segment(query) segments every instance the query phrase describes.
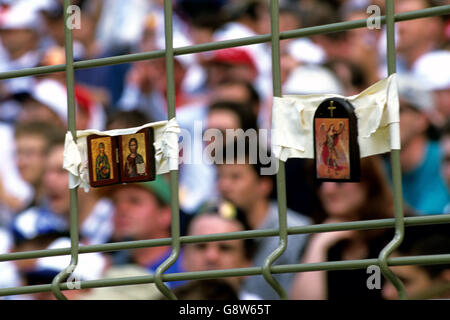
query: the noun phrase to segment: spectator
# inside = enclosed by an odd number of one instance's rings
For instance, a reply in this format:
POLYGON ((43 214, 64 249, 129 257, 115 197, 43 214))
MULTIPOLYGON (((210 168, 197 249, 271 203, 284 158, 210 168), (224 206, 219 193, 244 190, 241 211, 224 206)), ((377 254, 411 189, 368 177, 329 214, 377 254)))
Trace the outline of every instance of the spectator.
MULTIPOLYGON (((442 21, 440 17, 428 17, 428 18, 412 20, 396 23, 398 37, 397 44, 397 51, 399 55, 398 68, 398 72, 402 73, 411 71, 418 59, 425 54, 434 50, 438 49, 443 29, 442 25, 442 21)), ((396 14, 415 10, 425 9, 433 6, 433 1, 429 0, 402 0, 395 3, 396 14)))
MULTIPOLYGON (((74 88, 76 108, 76 124, 77 130, 94 129, 102 130, 104 128, 105 116, 104 105, 106 105, 105 99, 97 89, 89 87, 83 84, 76 83, 74 88)), ((44 104, 52 106, 52 103, 46 97, 50 90, 55 91, 60 99, 58 104, 62 105, 66 105, 67 96, 65 92, 60 93, 61 89, 65 89, 66 81, 64 73, 56 73, 52 74, 38 76, 39 81, 35 88, 43 87, 47 89, 35 89, 36 93, 36 99, 44 104), (49 84, 53 84, 53 89, 49 84)), ((40 66, 47 66, 65 64, 65 58, 64 47, 59 47, 55 46, 46 50, 41 60, 40 66)), ((65 117, 66 113, 61 112, 61 116, 65 117)), ((98 70, 95 70, 96 74, 99 74, 98 70)))
MULTIPOLYGON (((40 15, 43 27, 43 35, 41 36, 45 49, 53 47, 57 47, 64 48, 65 44, 64 27, 65 20, 64 19, 63 5, 62 1, 58 0, 53 0, 49 1, 44 1, 44 4, 37 8, 40 15)), ((73 46, 74 54, 74 58, 77 59, 81 56, 84 50, 82 44, 76 39, 74 39, 73 46)))
MULTIPOLYGON (((147 283, 143 284, 137 284, 122 286, 115 286, 94 288, 89 291, 84 293, 77 298, 80 300, 153 300, 157 299, 162 295, 161 293, 154 283, 147 283)), ((102 279, 120 278, 127 277, 149 276, 150 272, 144 268, 134 265, 122 265, 118 266, 109 266, 102 275, 102 279)))
POLYGON ((262 110, 260 97, 258 93, 254 87, 250 82, 240 79, 236 80, 223 82, 218 85, 215 90, 211 92, 211 97, 210 99, 212 103, 218 101, 232 101, 240 103, 249 105, 255 116, 258 117, 262 110))
MULTIPOLYGON (((324 223, 331 223, 388 218, 393 217, 393 196, 380 159, 375 156, 361 159, 361 182, 355 183, 324 182, 319 185, 317 191, 319 202, 318 210, 315 220, 324 223)), ((393 235, 385 230, 367 230, 363 231, 348 230, 315 234, 311 237, 300 263, 316 263, 328 261, 353 260, 371 258, 376 258, 393 235)), ((379 290, 369 290, 366 286, 367 275, 365 270, 335 270, 333 271, 319 271, 299 273, 295 277, 291 292, 291 299, 321 300, 326 299, 381 299, 381 294, 379 290)))
POLYGON ((357 95, 366 89, 369 85, 368 79, 366 77, 366 73, 361 69, 360 65, 347 60, 332 60, 324 64, 324 66, 333 71, 343 86, 344 96, 350 96, 357 95))
MULTIPOLYGON (((218 175, 218 188, 221 196, 246 212, 248 222, 252 230, 278 228, 278 207, 276 202, 269 200, 275 186, 273 176, 261 174, 263 168, 260 156, 260 152, 250 153, 251 143, 245 143, 245 153, 237 154, 237 142, 231 146, 234 147, 233 157, 226 153, 227 157, 224 163, 217 165, 218 175)), ((306 239, 306 235, 290 235, 286 250, 274 264, 287 264, 296 263, 302 254, 306 239)), ((278 295, 267 283, 262 276, 250 276, 244 281, 243 290, 258 295, 264 299, 279 299, 278 295)), ((278 239, 275 237, 256 239, 256 249, 251 263, 255 266, 262 266, 265 260, 278 246, 278 239)), ((287 209, 287 223, 289 227, 306 225, 310 223, 309 219, 296 212, 287 209)), ((273 277, 284 287, 289 291, 294 274, 280 274, 273 277)), ((256 151, 263 147, 257 145, 256 151)), ((225 147, 225 153, 231 147, 225 147)))
MULTIPOLYGON (((214 35, 214 41, 219 41, 265 34, 270 32, 270 20, 268 14, 268 7, 266 1, 252 0, 247 0, 228 4, 230 5, 224 7, 227 17, 229 21, 216 31, 214 35)), ((271 86, 270 75, 271 71, 270 48, 267 43, 246 46, 241 48, 249 53, 257 68, 257 78, 254 84, 263 100, 270 96, 272 85, 271 86)))
POLYGON ((422 79, 426 89, 431 90, 434 97, 435 105, 430 111, 430 120, 436 127, 440 128, 444 125, 446 120, 450 118, 450 51, 440 50, 428 53, 421 56, 414 65, 413 74, 418 78, 422 79))
MULTIPOLYGON (((292 64, 296 66, 303 64, 320 64, 325 62, 325 53, 323 49, 308 38, 294 38, 280 41, 281 61, 281 66, 283 71, 284 64, 292 64)), ((302 11, 304 4, 294 3, 280 2, 279 9, 279 30, 282 32, 301 28, 305 26, 302 20, 306 20, 302 16, 305 10, 302 11)), ((313 15, 317 15, 316 11, 313 15)))
POLYGON ((208 87, 213 89, 222 82, 241 80, 247 81, 253 84, 256 79, 258 72, 254 58, 249 54, 247 50, 240 48, 228 48, 214 51, 207 61, 205 66, 207 74, 208 87))
MULTIPOLYGON (((115 207, 114 214, 114 229, 111 240, 114 241, 138 240, 168 238, 170 236, 171 214, 169 205, 170 197, 170 190, 168 184, 163 176, 157 176, 155 181, 114 186, 111 191, 113 202, 115 207)), ((151 272, 155 272, 159 265, 167 259, 171 253, 170 247, 165 246, 134 249, 131 251, 119 251, 113 258, 113 265, 130 264, 132 263, 145 268, 151 272)), ((167 273, 182 272, 181 258, 167 270, 167 273)), ((170 282, 168 285, 173 288, 183 283, 184 282, 170 282)))
MULTIPOLYGON (((4 72, 7 71, 23 69, 37 66, 39 62, 41 53, 39 47, 40 40, 38 31, 39 23, 39 16, 36 9, 30 1, 21 1, 13 4, 7 8, 1 8, 0 14, 2 18, 0 25, 0 34, 2 47, 4 54, 0 59, 0 71, 4 72)), ((6 86, 2 89, 9 93, 16 93, 28 88, 33 83, 33 78, 18 78, 6 80, 2 85, 6 86)))
MULTIPOLYGON (((11 226, 17 242, 32 239, 39 235, 57 232, 63 232, 68 230, 70 203, 70 195, 68 182, 68 173, 63 167, 64 137, 63 135, 59 139, 55 139, 49 148, 43 179, 43 187, 45 191, 42 202, 18 214, 14 219, 11 226)), ((93 190, 87 193, 84 190, 78 189, 78 216, 80 231, 80 237, 81 243, 88 244, 96 244, 103 243, 110 237, 112 226, 111 221, 112 207, 108 200, 101 198, 100 194, 93 190)))
POLYGON ((18 122, 40 121, 44 121, 55 124, 62 127, 67 127, 67 95, 65 86, 56 80, 52 79, 43 79, 30 88, 29 93, 25 98, 22 104, 22 109, 18 116, 18 122))
POLYGON ((50 232, 63 231, 67 230, 66 221, 69 211, 68 177, 62 167, 63 145, 63 136, 59 136, 59 141, 55 141, 53 145, 49 146, 49 151, 46 160, 45 170, 43 178, 43 187, 45 191, 45 201, 27 209, 16 216, 13 221, 11 226, 17 242, 27 239, 31 239, 41 234, 45 234, 50 232))
MULTIPOLYGON (((347 29, 346 31, 342 31, 316 35, 312 36, 311 40, 322 49, 324 55, 323 62, 331 60, 340 59, 346 60, 350 58, 352 49, 349 42, 349 32, 347 29)), ((336 23, 342 21, 341 13, 333 8, 329 1, 316 1, 312 7, 305 12, 305 24, 313 26, 336 23)))
POLYGON ((31 202, 24 205, 27 207, 41 204, 43 200, 45 192, 43 183, 43 179, 48 151, 53 139, 61 138, 65 133, 62 129, 47 122, 27 122, 18 124, 15 129, 16 159, 17 166, 23 179, 33 187, 34 194, 31 202))
POLYGON ((250 129, 256 129, 257 127, 255 115, 251 109, 251 106, 237 103, 232 101, 217 101, 209 106, 208 114, 206 122, 206 130, 211 129, 218 129, 224 134, 224 138, 226 138, 226 130, 229 129, 234 130, 241 129, 245 132, 250 129))
MULTIPOLYGON (((380 80, 380 61, 384 61, 384 56, 380 57, 379 52, 374 49, 382 36, 384 31, 379 28, 361 28, 349 30, 347 33, 347 46, 352 49, 348 51, 348 56, 343 59, 348 63, 354 65, 354 68, 359 69, 364 80, 363 84, 355 94, 359 92, 380 80)), ((359 6, 355 4, 352 8, 351 2, 347 2, 350 4, 342 10, 343 12, 343 19, 346 21, 352 21, 356 20, 367 19, 368 15, 366 11, 369 4, 365 3, 359 6)), ((382 75, 387 71, 384 68, 382 75)))
MULTIPOLYGON (((184 269, 189 272, 198 271, 217 270, 233 268, 243 268, 251 266, 251 262, 254 249, 254 243, 252 239, 241 240, 219 241, 190 244, 184 245, 184 269)), ((196 215, 192 219, 189 223, 187 234, 191 236, 243 231, 249 229, 249 227, 244 213, 229 202, 223 202, 213 206, 209 205, 196 215)), ((243 277, 231 277, 224 280, 231 285, 233 289, 240 293, 240 299, 256 299, 259 297, 241 290, 243 277)))
POLYGON ((146 114, 142 112, 137 110, 131 111, 120 111, 109 115, 106 126, 107 130, 120 129, 124 129, 128 128, 141 126, 150 122, 146 114))
MULTIPOLYGON (((64 256, 57 256, 34 259, 29 266, 29 269, 22 271, 23 278, 26 285, 35 285, 50 284, 56 275, 69 265, 71 258, 68 254, 64 256)), ((96 280, 100 278, 106 266, 106 260, 102 253, 95 252, 80 255, 77 265, 71 276, 67 278, 71 280, 63 279, 63 282, 70 281, 75 285, 77 281, 81 281, 96 280)), ((35 239, 31 240, 37 248, 46 249, 54 249, 71 247, 70 239, 66 237, 60 237, 51 241, 49 245, 42 248, 42 244, 35 239)), ((70 300, 79 298, 82 294, 86 294, 91 289, 81 289, 76 287, 72 289, 61 292, 70 300)), ((34 300, 54 300, 56 299, 51 291, 45 292, 35 293, 30 296, 34 300)))
POLYGON ((2 160, 0 163, 0 226, 5 226, 9 224, 14 214, 23 209, 33 196, 33 191, 31 186, 23 180, 17 167, 15 160, 14 125, 2 122, 0 122, 0 139, 2 142, 0 145, 0 153, 2 156, 2 160))
POLYGON ((215 129, 220 130, 224 143, 226 140, 226 129, 232 130, 241 129, 245 131, 249 129, 256 129, 256 119, 251 106, 232 101, 225 101, 216 101, 210 105, 206 111, 207 114, 204 126, 200 121, 200 128, 205 130, 206 135, 198 136, 195 125, 188 130, 190 137, 183 141, 183 163, 180 169, 180 200, 181 206, 189 215, 198 210, 203 202, 216 198, 218 196, 215 184, 216 174, 216 169, 213 165, 214 159, 209 157, 209 150, 212 154, 216 148, 221 149, 222 146, 211 144, 219 133, 215 129), (197 183, 201 178, 202 184, 197 183), (191 141, 190 145, 184 142, 191 141), (198 140, 201 136, 202 142, 198 140))
POLYGON ((448 192, 439 170, 442 156, 442 151, 437 141, 429 139, 427 133, 430 128, 430 123, 428 115, 429 111, 433 106, 433 100, 430 92, 423 87, 423 85, 414 78, 402 76, 398 78, 400 105, 400 122, 401 150, 400 157, 402 172, 402 181, 403 195, 405 202, 413 208, 420 214, 438 214, 442 213, 447 202, 448 192))
MULTIPOLYGON (((408 299, 416 300, 419 299, 448 299, 450 296, 450 264, 425 265, 408 265, 391 267, 391 269, 403 282, 408 299)), ((425 255, 447 254, 450 246, 449 226, 445 224, 442 225, 407 227, 405 231, 405 237, 401 245, 390 257, 418 256, 425 255)), ((396 290, 390 282, 386 282, 382 289, 382 294, 385 299, 397 299, 397 294, 396 290)))

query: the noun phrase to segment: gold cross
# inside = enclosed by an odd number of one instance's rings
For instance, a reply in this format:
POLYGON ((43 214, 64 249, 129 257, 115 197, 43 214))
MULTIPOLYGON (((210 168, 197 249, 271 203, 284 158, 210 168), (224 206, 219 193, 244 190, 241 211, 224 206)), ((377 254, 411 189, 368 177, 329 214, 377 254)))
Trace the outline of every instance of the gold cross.
POLYGON ((328 107, 329 111, 330 109, 331 117, 333 117, 333 110, 337 108, 334 106, 333 105, 334 101, 330 101, 330 106, 328 107))

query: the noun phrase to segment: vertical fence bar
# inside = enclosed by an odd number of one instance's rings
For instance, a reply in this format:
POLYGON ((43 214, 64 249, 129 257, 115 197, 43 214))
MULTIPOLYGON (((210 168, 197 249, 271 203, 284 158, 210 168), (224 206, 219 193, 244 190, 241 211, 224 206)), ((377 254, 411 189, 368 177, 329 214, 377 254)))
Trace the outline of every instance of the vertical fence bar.
MULTIPOLYGON (((385 277, 394 285, 398 293, 399 299, 407 299, 406 291, 402 282, 388 267, 387 260, 389 256, 401 243, 404 237, 404 223, 402 189, 402 183, 400 159, 400 149, 391 149, 391 165, 393 181, 394 203, 395 225, 395 235, 392 241, 380 252, 379 259, 380 268, 385 277)), ((394 0, 386 0, 386 21, 387 43, 387 51, 388 73, 390 75, 396 72, 396 59, 395 36, 395 21, 394 0)), ((391 140, 395 135, 399 137, 399 125, 395 123, 391 125, 391 140)))
MULTIPOLYGON (((285 300, 288 298, 285 290, 273 276, 270 269, 275 260, 279 258, 287 248, 287 211, 286 196, 285 171, 284 162, 279 160, 277 176, 277 192, 279 221, 279 245, 266 259, 262 267, 262 272, 265 279, 279 295, 281 299, 285 300)), ((271 26, 272 62, 273 95, 278 97, 282 96, 281 87, 280 46, 279 27, 278 4, 278 0, 271 0, 270 5, 271 26)))
MULTIPOLYGON (((65 51, 66 67, 66 83, 67 91, 68 113, 68 128, 73 137, 74 141, 76 141, 76 120, 75 122, 76 111, 74 89, 74 78, 73 55, 73 40, 72 31, 67 24, 69 18, 68 9, 71 4, 71 0, 64 0, 64 4, 63 8, 64 12, 65 51)), ((68 300, 61 291, 58 285, 74 271, 78 263, 79 230, 78 229, 78 201, 77 188, 74 188, 70 190, 70 226, 71 249, 71 260, 69 266, 60 272, 52 281, 52 292, 57 299, 64 300, 68 300)))
MULTIPOLYGON (((180 221, 179 210, 178 187, 178 170, 170 170, 171 212, 171 227, 172 249, 171 255, 157 269, 155 273, 155 283, 160 291, 168 298, 175 301, 177 298, 171 290, 163 283, 162 278, 163 273, 178 259, 180 252, 180 221)), ((164 0, 165 41, 166 47, 165 51, 166 75, 167 94, 168 116, 169 120, 176 116, 175 105, 174 65, 173 36, 172 7, 172 0, 164 0)))

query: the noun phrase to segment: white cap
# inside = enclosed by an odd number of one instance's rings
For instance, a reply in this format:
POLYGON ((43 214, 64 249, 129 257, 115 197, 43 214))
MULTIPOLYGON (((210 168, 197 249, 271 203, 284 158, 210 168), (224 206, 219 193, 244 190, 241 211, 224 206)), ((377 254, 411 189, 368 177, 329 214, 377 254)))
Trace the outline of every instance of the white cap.
POLYGON ((421 111, 426 113, 430 111, 434 106, 434 101, 433 96, 430 90, 428 90, 423 81, 419 78, 411 74, 398 74, 397 79, 399 98, 405 101, 409 104, 421 111))
POLYGON ((34 99, 41 103, 46 105, 52 110, 65 122, 67 121, 67 92, 65 87, 60 83, 55 80, 51 79, 43 79, 45 80, 38 81, 32 90, 31 94, 34 99))
MULTIPOLYGON (((78 263, 72 275, 78 280, 93 280, 101 278, 106 265, 106 259, 98 252, 91 253, 79 254, 78 263)), ((68 266, 69 266, 71 258, 70 255, 65 255, 61 256, 57 256, 40 258, 37 260, 35 268, 32 272, 40 272, 44 271, 55 272, 60 272, 68 266)), ((53 241, 47 249, 67 248, 71 246, 71 242, 69 238, 60 238, 53 241)))
POLYGON ((428 53, 419 58, 414 65, 413 70, 414 75, 418 78, 422 79, 428 90, 441 90, 450 88, 450 52, 442 50, 428 53))
POLYGON ((334 74, 327 69, 319 66, 299 66, 291 72, 283 86, 283 94, 296 94, 300 95, 319 94, 335 94, 342 95, 343 93, 342 85, 334 74))
MULTIPOLYGON (((162 295, 154 283, 147 283, 123 286, 117 286, 94 288, 84 295, 80 296, 80 300, 154 300, 161 299, 162 295)), ((112 266, 105 271, 103 278, 117 278, 128 277, 147 276, 151 273, 144 268, 134 265, 123 265, 119 266, 112 266)))
POLYGON ((31 3, 31 1, 21 1, 11 6, 10 8, 2 10, 0 14, 0 29, 24 29, 37 30, 40 24, 39 21, 40 18, 36 9, 31 3))
POLYGON ((288 45, 288 51, 291 56, 297 61, 307 64, 319 64, 324 63, 326 59, 326 55, 323 49, 310 40, 305 38, 296 39, 291 41, 288 45))
MULTIPOLYGON (((196 63, 196 59, 194 54, 185 54, 181 55, 177 55, 173 57, 182 65, 185 70, 189 69, 192 65, 196 63)), ((173 48, 183 47, 188 46, 192 44, 190 40, 179 32, 175 31, 173 35, 173 48)), ((156 41, 156 45, 157 49, 161 50, 165 50, 165 39, 164 34, 158 34, 156 41)))

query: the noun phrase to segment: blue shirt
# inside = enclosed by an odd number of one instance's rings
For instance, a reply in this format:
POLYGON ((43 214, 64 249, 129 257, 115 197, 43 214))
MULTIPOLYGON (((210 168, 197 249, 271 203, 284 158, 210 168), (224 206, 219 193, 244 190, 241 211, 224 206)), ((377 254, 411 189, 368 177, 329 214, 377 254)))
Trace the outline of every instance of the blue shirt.
POLYGON ((402 174, 402 179, 403 195, 405 202, 417 210, 419 214, 440 214, 444 212, 444 209, 449 200, 449 194, 447 188, 441 175, 440 168, 442 153, 438 143, 434 141, 430 141, 426 147, 425 156, 422 163, 412 171, 402 174))
POLYGON ((28 240, 40 235, 58 232, 68 232, 68 225, 63 216, 53 213, 45 207, 32 207, 18 214, 13 220, 10 227, 13 234, 16 240, 28 240))
MULTIPOLYGON (((173 273, 178 273, 183 272, 185 271, 183 267, 182 268, 183 252, 182 249, 178 258, 164 273, 164 274, 173 273)), ((170 248, 164 256, 163 256, 157 261, 147 266, 147 268, 150 272, 155 273, 157 268, 166 260, 168 259, 171 253, 171 252, 170 248)), ((186 283, 186 281, 171 281, 165 283, 169 288, 173 289, 186 283)))

